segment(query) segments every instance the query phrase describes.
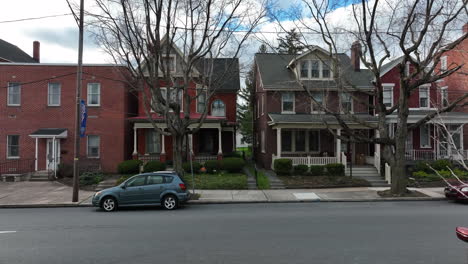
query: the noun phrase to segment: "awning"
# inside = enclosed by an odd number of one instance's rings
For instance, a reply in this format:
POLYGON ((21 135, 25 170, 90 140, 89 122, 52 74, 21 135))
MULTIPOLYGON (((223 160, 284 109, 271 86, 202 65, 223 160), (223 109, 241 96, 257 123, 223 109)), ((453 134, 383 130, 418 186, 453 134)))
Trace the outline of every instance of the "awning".
POLYGON ((43 128, 37 130, 31 134, 29 136, 33 138, 67 138, 67 129, 63 128, 43 128))

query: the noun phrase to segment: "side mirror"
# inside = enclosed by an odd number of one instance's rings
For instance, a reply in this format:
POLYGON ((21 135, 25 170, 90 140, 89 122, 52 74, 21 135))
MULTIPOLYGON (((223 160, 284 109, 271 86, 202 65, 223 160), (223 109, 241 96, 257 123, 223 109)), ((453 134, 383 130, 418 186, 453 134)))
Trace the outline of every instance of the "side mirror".
POLYGON ((124 184, 123 183, 120 187, 123 189, 126 189, 126 185, 124 184))

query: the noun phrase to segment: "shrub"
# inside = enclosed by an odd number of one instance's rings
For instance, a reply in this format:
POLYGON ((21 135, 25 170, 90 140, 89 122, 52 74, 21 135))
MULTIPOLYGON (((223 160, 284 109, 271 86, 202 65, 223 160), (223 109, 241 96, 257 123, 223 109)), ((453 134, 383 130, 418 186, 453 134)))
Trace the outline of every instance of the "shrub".
POLYGON ((144 166, 143 171, 145 172, 149 172, 162 171, 166 169, 166 164, 162 162, 158 161, 148 161, 144 166))
POLYGON ((457 177, 461 178, 462 179, 466 179, 468 175, 468 172, 466 170, 458 169, 460 168, 455 168, 453 171, 457 177))
POLYGON ((326 171, 327 169, 327 175, 330 176, 344 176, 344 165, 340 163, 333 163, 325 165, 326 171))
MULTIPOLYGON (((198 173, 200 170, 202 166, 199 162, 192 161, 193 171, 194 173, 198 173)), ((186 162, 182 164, 182 166, 183 170, 188 173, 191 173, 191 166, 190 162, 186 162)))
POLYGON ((413 172, 413 177, 421 181, 433 181, 442 180, 439 176, 435 174, 431 174, 426 172, 422 170, 420 171, 413 172))
POLYGON ((292 160, 283 158, 281 159, 276 159, 274 162, 274 171, 279 175, 290 175, 292 168, 292 160))
POLYGON ((126 175, 121 177, 117 180, 116 185, 116 186, 119 185, 123 182, 129 178, 133 176, 134 175, 126 175))
POLYGON ((127 160, 118 164, 118 172, 121 174, 135 174, 140 172, 140 166, 142 163, 142 161, 138 160, 127 160))
POLYGON ((449 160, 445 160, 444 159, 440 160, 437 160, 435 161, 431 164, 432 168, 438 171, 441 170, 447 170, 447 167, 452 168, 453 165, 452 164, 449 160))
POLYGON ((79 180, 81 185, 87 185, 98 184, 101 180, 102 182, 103 177, 102 173, 96 172, 84 172, 84 173, 80 175, 79 180))
POLYGON ((221 168, 231 173, 241 172, 243 167, 245 166, 245 162, 242 158, 238 158, 234 157, 232 158, 224 158, 221 162, 221 168))
POLYGON ((418 178, 423 178, 428 177, 429 174, 422 170, 418 171, 413 172, 413 177, 418 178))
POLYGON ((414 167, 414 171, 416 172, 421 171, 425 171, 423 172, 429 173, 434 172, 427 166, 427 162, 423 161, 419 161, 421 162, 417 162, 414 167))
POLYGON ((228 158, 233 157, 242 158, 242 154, 238 152, 229 152, 231 153, 224 154, 224 158, 228 158))
POLYGON ((73 165, 62 163, 58 165, 58 167, 57 176, 61 178, 65 177, 69 177, 69 178, 73 177, 73 165))
POLYGON ((313 176, 322 176, 324 175, 324 171, 325 167, 321 165, 311 165, 310 168, 310 174, 313 176))
POLYGON ((295 166, 294 167, 294 174, 299 175, 306 175, 306 174, 308 170, 309 169, 307 165, 297 165, 295 166))
POLYGON ((220 162, 217 160, 209 160, 204 163, 204 167, 206 168, 207 173, 211 173, 210 174, 214 173, 214 171, 219 171, 220 169, 220 162))

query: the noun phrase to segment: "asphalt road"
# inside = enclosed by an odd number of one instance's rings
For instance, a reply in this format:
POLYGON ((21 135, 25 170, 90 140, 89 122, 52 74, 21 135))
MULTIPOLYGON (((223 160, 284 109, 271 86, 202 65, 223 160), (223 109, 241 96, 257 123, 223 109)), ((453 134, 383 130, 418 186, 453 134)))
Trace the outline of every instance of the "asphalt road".
POLYGON ((21 263, 239 263, 399 263, 425 263, 467 263, 468 244, 464 244, 455 237, 455 226, 463 225, 468 226, 468 205, 445 202, 385 202, 363 203, 318 203, 264 204, 198 205, 187 206, 177 211, 165 211, 159 208, 129 209, 111 213, 105 213, 92 208, 10 209, 0 209, 0 264, 21 263), (17 231, 9 233, 4 231, 17 231))

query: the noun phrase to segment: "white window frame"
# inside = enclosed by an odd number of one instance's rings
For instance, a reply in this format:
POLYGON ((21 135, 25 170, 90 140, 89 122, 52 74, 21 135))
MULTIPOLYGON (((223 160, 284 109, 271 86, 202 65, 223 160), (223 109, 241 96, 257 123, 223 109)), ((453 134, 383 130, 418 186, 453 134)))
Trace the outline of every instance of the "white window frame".
POLYGON ((432 148, 431 139, 431 129, 430 125, 426 124, 421 126, 420 127, 420 137, 419 135, 420 141, 420 148, 432 148), (422 131, 425 127, 427 130, 428 143, 427 145, 423 145, 422 138, 422 131))
POLYGON ((261 104, 261 114, 263 117, 264 113, 265 102, 264 98, 265 100, 265 96, 263 93, 262 96, 261 101, 262 99, 261 104))
MULTIPOLYGON (((161 153, 161 134, 156 131, 153 129, 149 129, 145 134, 145 154, 157 154, 161 153), (157 149, 153 152, 149 152, 148 150, 149 142, 149 137, 150 137, 148 133, 155 134, 154 136, 156 137, 156 143, 155 148, 157 149)), ((152 145, 155 142, 151 142, 152 145)))
POLYGON ((449 105, 448 90, 448 86, 444 86, 446 87, 441 87, 440 90, 441 102, 440 102, 442 107, 445 107, 449 105), (445 99, 447 103, 445 106, 444 102, 444 98, 445 99))
POLYGON ((440 70, 442 71, 446 71, 447 69, 447 56, 442 56, 440 59, 440 63, 441 65, 440 70))
POLYGON ((266 153, 265 146, 265 132, 263 129, 261 132, 261 151, 262 153, 266 153))
POLYGON ((48 85, 48 106, 60 106, 61 104, 61 83, 57 82, 49 82, 48 85), (55 84, 58 85, 58 94, 52 94, 51 91, 51 84, 55 84), (51 96, 53 95, 58 95, 58 103, 55 104, 51 102, 51 96))
POLYGON ((7 135, 6 153, 6 155, 7 159, 19 159, 20 157, 20 148, 19 150, 20 145, 19 140, 20 142, 20 135, 7 135), (18 138, 18 156, 10 156, 9 150, 10 146, 10 136, 17 136, 18 138))
POLYGON ((429 109, 430 107, 430 86, 428 85, 423 85, 419 87, 419 99, 418 104, 419 102, 419 108, 424 109, 429 109), (427 89, 427 106, 421 106, 421 90, 425 90, 423 89, 427 89))
POLYGON ((320 153, 321 149, 321 141, 320 130, 312 129, 313 130, 303 129, 289 129, 283 131, 287 131, 291 133, 291 150, 289 151, 283 151, 282 149, 282 153, 288 154, 299 153, 303 154, 306 153, 313 153, 315 154, 320 153), (299 131, 305 131, 305 138, 304 145, 305 143, 304 151, 297 151, 296 142, 296 133, 299 131), (309 140, 310 134, 312 131, 316 132, 318 135, 318 150, 311 150, 309 147, 309 140))
POLYGON ((386 90, 390 90, 390 94, 391 96, 390 101, 391 99, 391 105, 387 108, 389 108, 393 107, 394 103, 394 84, 388 83, 390 84, 382 84, 383 91, 383 95, 382 93, 383 98, 382 98, 384 105, 385 103, 385 92, 386 90))
POLYGON ((87 154, 87 158, 91 158, 96 159, 100 158, 100 150, 101 140, 99 135, 87 135, 87 150, 86 148, 87 154), (89 149, 90 145, 89 147, 89 138, 91 137, 97 137, 98 139, 98 152, 97 156, 90 156, 89 149))
POLYGON ((340 112, 343 113, 347 113, 344 111, 343 104, 343 95, 348 96, 349 96, 350 100, 351 108, 349 112, 350 113, 354 113, 354 105, 353 100, 354 102, 353 96, 349 93, 347 93, 341 92, 339 95, 340 108, 340 112))
POLYGON ((218 117, 226 117, 226 105, 223 100, 219 99, 215 99, 211 104, 211 115, 214 116, 215 116, 213 113, 213 111, 214 105, 216 101, 220 101, 223 105, 224 107, 224 111, 223 115, 216 115, 218 117))
POLYGON ((291 113, 289 114, 293 113, 294 115, 295 111, 295 92, 282 92, 281 95, 281 112, 284 113, 291 113), (283 104, 284 99, 284 95, 286 94, 288 93, 292 94, 292 98, 293 106, 292 110, 284 110, 284 102, 283 104))
POLYGON ((207 90, 203 88, 199 88, 196 90, 197 94, 196 107, 196 112, 199 113, 203 113, 206 109, 207 111, 207 90), (203 103, 205 109, 202 112, 199 108, 200 98, 200 94, 203 93, 205 94, 204 98, 203 103))
POLYGON ((91 82, 87 84, 87 106, 89 106, 96 107, 101 106, 101 83, 97 82, 91 82), (98 91, 97 96, 98 94, 98 103, 96 104, 92 104, 91 101, 91 95, 97 95, 95 94, 91 94, 91 86, 97 84, 98 91))
POLYGON ((177 70, 176 55, 174 54, 169 54, 169 56, 166 56, 165 54, 161 56, 161 71, 164 73, 165 73, 165 69, 162 66, 163 64, 164 66, 164 60, 165 62, 166 58, 174 58, 173 61, 173 70, 169 70, 169 73, 175 73, 177 70))
MULTIPOLYGON (((301 60, 298 64, 299 65, 298 70, 299 70, 298 75, 300 79, 305 80, 328 80, 333 79, 333 76, 332 65, 328 65, 330 73, 330 77, 323 77, 323 68, 324 70, 323 63, 328 60, 315 59, 309 59, 305 60, 301 60), (317 61, 318 63, 318 70, 319 76, 317 77, 312 77, 312 61, 317 61), (303 62, 306 62, 308 66, 307 72, 307 77, 303 77, 301 73, 302 65, 303 62)), ((331 63, 331 59, 329 62, 331 63)))
MULTIPOLYGON (((166 100, 167 88, 168 87, 160 87, 159 90, 160 88, 161 95, 164 100, 166 100)), ((183 112, 184 108, 184 104, 183 102, 184 98, 183 96, 183 92, 181 89, 180 94, 181 94, 180 97, 181 97, 179 101, 180 101, 180 105, 181 107, 180 112, 183 112)), ((169 96, 169 100, 172 100, 172 96, 171 96, 173 91, 176 91, 176 89, 171 89, 171 95, 169 96)), ((151 104, 154 104, 153 100, 152 93, 150 93, 151 97, 151 104)), ((169 112, 174 112, 172 111, 174 110, 169 108, 169 112)), ((154 112, 151 106, 150 112, 154 112)))
POLYGON ((7 106, 21 106, 21 83, 17 82, 10 82, 8 83, 7 94, 7 106), (19 94, 19 98, 18 103, 14 103, 10 102, 10 93, 11 93, 10 89, 14 87, 17 87, 18 89, 17 95, 18 94, 19 94))
MULTIPOLYGON (((311 93, 313 98, 313 96, 314 94, 319 93, 322 95, 322 100, 321 104, 324 109, 326 107, 325 92, 323 91, 314 91, 312 92, 311 93)), ((320 109, 315 109, 315 104, 313 99, 311 98, 311 113, 323 113, 323 112, 318 105, 317 107, 320 109)))

